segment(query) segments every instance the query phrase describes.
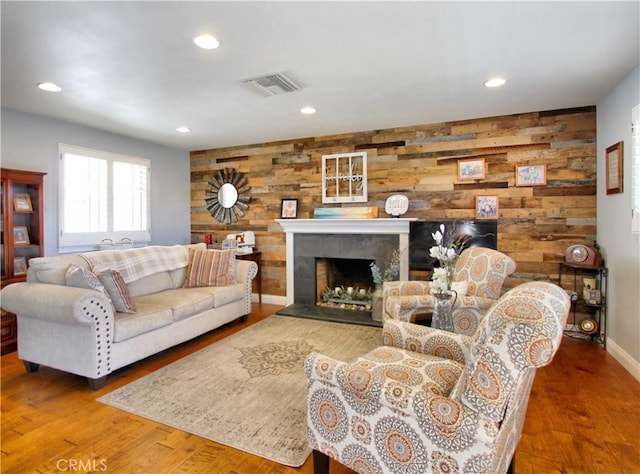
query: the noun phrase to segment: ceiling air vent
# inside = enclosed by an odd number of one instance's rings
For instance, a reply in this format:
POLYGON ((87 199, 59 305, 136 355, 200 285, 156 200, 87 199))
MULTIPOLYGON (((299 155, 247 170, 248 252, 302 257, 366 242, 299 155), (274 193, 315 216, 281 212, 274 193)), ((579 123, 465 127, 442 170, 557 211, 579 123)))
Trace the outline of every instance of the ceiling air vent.
POLYGON ((281 73, 276 73, 244 80, 242 82, 263 96, 269 96, 301 90, 300 86, 294 82, 284 74, 280 72, 281 73))

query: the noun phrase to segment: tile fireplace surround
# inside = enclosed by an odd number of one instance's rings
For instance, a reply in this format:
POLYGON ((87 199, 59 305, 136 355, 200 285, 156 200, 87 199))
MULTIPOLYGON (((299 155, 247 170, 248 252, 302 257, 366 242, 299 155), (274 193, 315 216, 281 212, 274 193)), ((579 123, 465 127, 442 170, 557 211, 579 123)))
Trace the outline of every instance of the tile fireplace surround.
POLYGON ((349 258, 374 260, 382 268, 394 248, 401 249, 400 280, 409 280, 409 240, 410 222, 416 218, 380 218, 377 219, 276 219, 286 233, 286 305, 301 304, 314 305, 316 300, 315 265, 315 258, 349 258))

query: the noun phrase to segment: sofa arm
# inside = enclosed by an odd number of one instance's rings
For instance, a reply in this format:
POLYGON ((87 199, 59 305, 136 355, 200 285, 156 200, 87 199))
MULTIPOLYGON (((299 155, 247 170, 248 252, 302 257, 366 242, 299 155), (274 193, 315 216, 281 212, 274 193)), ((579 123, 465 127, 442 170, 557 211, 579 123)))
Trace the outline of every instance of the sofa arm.
POLYGON ((112 327, 114 314, 112 306, 104 294, 93 290, 51 284, 22 282, 9 285, 1 290, 0 295, 2 308, 19 316, 70 324, 77 324, 92 325, 96 319, 110 323, 112 327))
POLYGON ((241 260, 235 259, 235 275, 237 283, 247 283, 250 285, 253 279, 257 275, 258 267, 256 263, 252 261, 246 260, 241 260))
POLYGON ((464 335, 390 319, 385 321, 383 329, 383 344, 438 357, 445 358, 466 364, 470 356, 471 337, 464 335))

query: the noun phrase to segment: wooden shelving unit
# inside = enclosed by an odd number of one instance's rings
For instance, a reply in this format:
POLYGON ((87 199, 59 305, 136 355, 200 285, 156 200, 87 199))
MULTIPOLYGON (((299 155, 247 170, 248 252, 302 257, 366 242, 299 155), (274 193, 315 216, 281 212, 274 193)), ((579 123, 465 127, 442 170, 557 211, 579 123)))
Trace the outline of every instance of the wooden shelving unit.
MULTIPOLYGON (((1 273, 0 288, 25 280, 29 260, 34 257, 43 256, 44 246, 43 203, 43 182, 45 173, 6 169, 2 168, 0 172, 1 180, 0 194, 2 199, 0 235, 0 266, 1 273)), ((17 343, 17 329, 15 315, 3 310, 1 317, 1 354, 16 351, 17 343)))

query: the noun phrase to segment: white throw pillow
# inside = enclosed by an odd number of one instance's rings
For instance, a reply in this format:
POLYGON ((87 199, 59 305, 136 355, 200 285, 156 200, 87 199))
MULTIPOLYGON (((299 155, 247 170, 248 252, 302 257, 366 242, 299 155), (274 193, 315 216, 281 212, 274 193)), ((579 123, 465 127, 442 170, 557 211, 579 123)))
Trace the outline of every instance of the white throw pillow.
POLYGON ((456 292, 457 293, 457 297, 460 298, 466 296, 468 289, 468 282, 464 281, 458 281, 452 283, 452 290, 456 292))

